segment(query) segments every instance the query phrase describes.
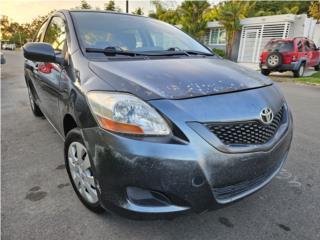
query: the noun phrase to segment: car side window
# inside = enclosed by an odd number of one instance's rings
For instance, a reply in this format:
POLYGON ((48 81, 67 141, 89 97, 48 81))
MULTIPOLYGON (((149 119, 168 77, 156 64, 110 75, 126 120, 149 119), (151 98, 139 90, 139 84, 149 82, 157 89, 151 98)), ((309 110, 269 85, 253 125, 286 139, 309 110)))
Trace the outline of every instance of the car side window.
POLYGON ((44 42, 51 44, 55 51, 60 52, 64 51, 63 50, 66 39, 66 27, 65 23, 63 19, 59 17, 53 17, 50 23, 49 24, 44 37, 44 42))
POLYGON ((305 51, 311 51, 311 49, 309 41, 306 40, 304 43, 305 51))
POLYGON ((47 21, 45 21, 40 28, 34 40, 34 42, 41 42, 43 38, 44 32, 45 34, 45 29, 47 21))
POLYGON ((297 44, 298 50, 298 52, 303 52, 303 46, 301 41, 300 40, 297 44))
POLYGON ((316 50, 316 46, 315 46, 314 42, 310 41, 310 45, 311 51, 315 51, 316 50))

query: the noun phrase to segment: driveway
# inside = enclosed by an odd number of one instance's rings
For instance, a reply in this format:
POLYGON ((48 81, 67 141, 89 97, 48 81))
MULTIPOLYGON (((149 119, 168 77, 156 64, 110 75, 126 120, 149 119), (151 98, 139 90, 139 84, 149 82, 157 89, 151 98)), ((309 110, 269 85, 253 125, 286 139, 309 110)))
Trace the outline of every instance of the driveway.
MULTIPOLYGON (((270 75, 271 76, 290 77, 294 78, 293 77, 293 73, 290 71, 286 71, 281 73, 279 72, 271 72, 270 75)), ((259 64, 255 63, 238 63, 239 65, 258 71, 260 71, 259 64)), ((311 76, 316 72, 313 67, 311 68, 307 68, 304 73, 304 77, 311 76)))
POLYGON ((208 239, 212 240, 225 239, 236 239, 255 240, 260 239, 320 240, 320 88, 286 83, 279 84, 286 96, 294 114, 295 128, 292 148, 285 166, 278 176, 268 185, 257 193, 228 207, 217 211, 180 217, 170 221, 138 221, 128 220, 112 214, 95 215, 83 207, 73 191, 64 168, 63 153, 63 142, 46 120, 33 117, 30 109, 23 74, 23 59, 20 52, 4 52, 8 63, 2 66, 1 86, 1 130, 2 134, 1 143, 1 208, 1 223, 2 239, 22 240, 40 239, 38 240, 71 239, 77 240, 84 239, 96 240, 109 239, 166 239, 208 239))

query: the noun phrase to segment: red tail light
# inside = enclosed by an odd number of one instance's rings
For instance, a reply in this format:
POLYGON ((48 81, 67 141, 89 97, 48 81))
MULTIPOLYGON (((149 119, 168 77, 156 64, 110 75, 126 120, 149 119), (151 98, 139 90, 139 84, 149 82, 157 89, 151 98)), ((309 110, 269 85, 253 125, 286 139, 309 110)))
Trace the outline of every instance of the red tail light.
POLYGON ((44 64, 40 64, 38 68, 39 71, 46 74, 50 74, 52 70, 54 67, 51 63, 42 63, 44 64))

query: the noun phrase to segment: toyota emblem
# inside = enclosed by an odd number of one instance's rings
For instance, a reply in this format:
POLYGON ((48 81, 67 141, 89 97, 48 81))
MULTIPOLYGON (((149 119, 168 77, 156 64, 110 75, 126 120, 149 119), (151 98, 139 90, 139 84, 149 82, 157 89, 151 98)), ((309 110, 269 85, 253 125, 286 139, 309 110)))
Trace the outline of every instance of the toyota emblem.
POLYGON ((273 121, 274 115, 272 110, 270 109, 272 108, 266 107, 265 109, 264 107, 260 113, 260 115, 261 121, 265 124, 269 124, 273 121))

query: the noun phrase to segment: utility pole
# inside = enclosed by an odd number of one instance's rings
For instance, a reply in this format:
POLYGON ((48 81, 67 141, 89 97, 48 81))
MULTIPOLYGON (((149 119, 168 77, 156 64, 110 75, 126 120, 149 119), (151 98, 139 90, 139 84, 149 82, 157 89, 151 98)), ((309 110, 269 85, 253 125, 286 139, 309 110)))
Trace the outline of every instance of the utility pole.
POLYGON ((129 13, 129 0, 126 0, 126 13, 129 13))
POLYGON ((19 30, 19 35, 20 43, 20 47, 22 47, 22 45, 21 34, 19 30))

